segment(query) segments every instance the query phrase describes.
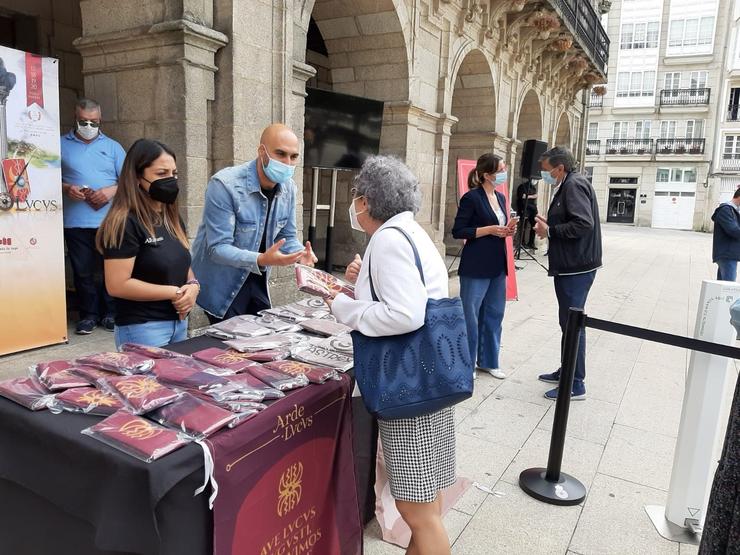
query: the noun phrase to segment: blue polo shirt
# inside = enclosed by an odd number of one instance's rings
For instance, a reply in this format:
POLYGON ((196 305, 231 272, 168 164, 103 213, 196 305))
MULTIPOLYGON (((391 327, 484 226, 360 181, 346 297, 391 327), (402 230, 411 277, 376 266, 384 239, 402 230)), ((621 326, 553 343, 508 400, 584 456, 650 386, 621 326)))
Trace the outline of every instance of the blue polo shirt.
MULTIPOLYGON (((80 186, 85 185, 96 190, 116 184, 120 175, 126 153, 119 143, 101 133, 91 143, 86 143, 77 137, 73 130, 61 137, 61 160, 62 182, 80 186)), ((64 195, 63 218, 65 228, 98 228, 110 207, 110 203, 96 211, 85 202, 73 200, 64 195)))

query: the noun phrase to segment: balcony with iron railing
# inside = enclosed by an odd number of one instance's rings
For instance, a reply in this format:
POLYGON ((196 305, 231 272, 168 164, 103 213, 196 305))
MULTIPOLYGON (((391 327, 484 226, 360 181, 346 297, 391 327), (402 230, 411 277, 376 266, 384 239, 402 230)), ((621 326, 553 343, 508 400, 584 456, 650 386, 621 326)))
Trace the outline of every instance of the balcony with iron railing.
POLYGON ((586 147, 586 155, 600 155, 600 150, 601 140, 587 140, 586 147))
POLYGON ((607 139, 606 154, 611 155, 637 155, 652 154, 653 146, 653 139, 607 139))
POLYGON ((721 170, 740 171, 740 154, 724 154, 721 163, 721 170))
POLYGON ((573 35, 587 54, 597 70, 601 75, 606 76, 607 71, 610 41, 601 23, 600 17, 597 13, 589 0, 549 0, 550 4, 554 7, 566 24, 567 28, 573 35))
POLYGON ((702 88, 666 89, 660 91, 660 106, 701 106, 708 105, 710 100, 711 88, 702 88))
POLYGON ((705 144, 706 140, 703 138, 670 138, 668 139, 657 139, 656 144, 656 154, 704 154, 705 150, 705 144))
POLYGON ((589 104, 589 108, 602 108, 603 106, 603 96, 594 94, 593 93, 590 95, 589 104))

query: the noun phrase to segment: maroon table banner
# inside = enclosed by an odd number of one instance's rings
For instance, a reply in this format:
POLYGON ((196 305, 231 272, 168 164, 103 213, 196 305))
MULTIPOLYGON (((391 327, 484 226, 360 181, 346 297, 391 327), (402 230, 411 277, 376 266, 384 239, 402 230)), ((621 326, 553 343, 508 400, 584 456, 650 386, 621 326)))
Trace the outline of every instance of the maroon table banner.
POLYGON ((359 555, 362 551, 362 533, 356 487, 352 439, 350 380, 344 375, 342 380, 302 388, 281 399, 240 427, 217 434, 206 440, 214 460, 214 474, 219 487, 214 507, 214 555, 246 554, 271 555, 311 554, 318 555, 359 555))

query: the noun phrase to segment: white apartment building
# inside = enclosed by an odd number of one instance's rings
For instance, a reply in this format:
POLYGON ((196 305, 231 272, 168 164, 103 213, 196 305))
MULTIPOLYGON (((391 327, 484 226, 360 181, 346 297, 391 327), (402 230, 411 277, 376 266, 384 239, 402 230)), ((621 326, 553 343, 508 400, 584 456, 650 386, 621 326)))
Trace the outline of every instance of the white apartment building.
POLYGON ((715 139, 718 146, 715 150, 712 162, 712 188, 716 193, 716 204, 729 200, 734 192, 740 185, 740 3, 735 2, 728 24, 728 37, 721 77, 722 89, 718 97, 720 106, 718 110, 719 120, 715 139))
MULTIPOLYGON (((720 150, 718 128, 728 103, 720 98, 723 87, 723 68, 729 27, 727 23, 735 9, 733 0, 623 0, 614 2, 603 22, 611 39, 610 59, 605 96, 591 95, 585 167, 598 194, 603 221, 676 229, 709 229, 711 215, 717 200, 718 181, 713 174, 715 153, 720 150)), ((740 155, 740 128, 739 124, 737 150, 740 155)))

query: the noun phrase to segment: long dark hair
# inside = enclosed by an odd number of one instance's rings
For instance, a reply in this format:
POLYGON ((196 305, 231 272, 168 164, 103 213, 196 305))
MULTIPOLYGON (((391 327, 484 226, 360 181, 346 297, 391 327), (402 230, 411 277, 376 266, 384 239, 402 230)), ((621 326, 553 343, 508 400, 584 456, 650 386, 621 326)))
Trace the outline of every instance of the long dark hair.
POLYGON ((169 154, 176 161, 175 153, 166 145, 156 140, 138 139, 129 149, 124 161, 118 183, 118 188, 110 209, 102 223, 96 237, 97 248, 102 252, 104 248, 118 248, 122 242, 128 215, 133 214, 152 237, 154 234, 154 226, 163 224, 170 234, 177 238, 185 247, 189 248, 188 239, 180 221, 178 203, 164 205, 162 216, 156 212, 149 196, 139 185, 139 179, 147 168, 164 153, 169 154))
POLYGON ((501 158, 491 153, 486 153, 478 158, 476 166, 468 175, 468 187, 472 190, 482 185, 484 181, 484 173, 492 174, 497 172, 502 160, 501 158))

